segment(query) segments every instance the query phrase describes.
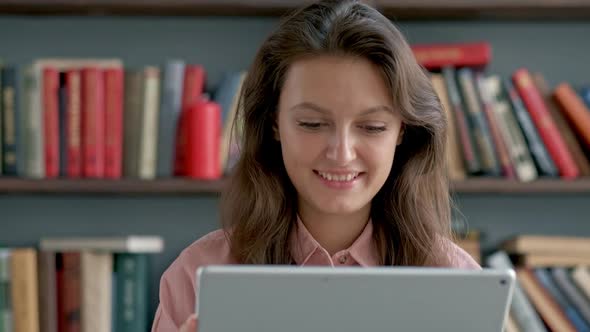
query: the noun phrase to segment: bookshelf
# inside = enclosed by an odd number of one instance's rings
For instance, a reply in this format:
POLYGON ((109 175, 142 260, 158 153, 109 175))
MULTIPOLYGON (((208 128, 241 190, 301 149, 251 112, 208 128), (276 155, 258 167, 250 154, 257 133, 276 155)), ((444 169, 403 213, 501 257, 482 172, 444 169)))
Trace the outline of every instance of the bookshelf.
MULTIPOLYGON (((226 179, 204 181, 178 178, 150 180, 128 179, 114 180, 82 179, 78 180, 64 179, 45 179, 41 180, 12 178, 0 178, 0 195, 19 194, 66 195, 131 195, 146 196, 161 195, 165 196, 176 195, 205 195, 218 196, 223 189, 226 179)), ((590 179, 583 179, 572 181, 565 181, 553 179, 543 179, 526 183, 517 181, 488 178, 474 178, 468 180, 452 182, 450 186, 451 193, 464 195, 469 194, 486 194, 509 195, 519 194, 528 195, 559 194, 590 194, 590 179)))
MULTIPOLYGON (((278 16, 307 1, 276 0, 0 0, 0 39, 4 42, 1 60, 25 65, 35 58, 58 56, 93 57, 121 57, 127 67, 135 67, 161 63, 170 56, 202 64, 209 72, 208 82, 214 88, 224 70, 238 70, 246 68, 264 37, 277 25, 278 16)), ((146 181, 127 179, 116 181, 94 180, 35 180, 0 178, 0 209, 3 213, 0 224, 0 245, 15 246, 36 244, 40 237, 50 235, 159 234, 165 239, 165 252, 154 259, 149 277, 150 289, 150 316, 155 311, 159 278, 179 252, 199 237, 218 227, 217 198, 224 184, 223 180, 206 182, 181 179, 146 181)), ((586 42, 590 25, 590 2, 583 0, 372 0, 385 14, 394 19, 411 43, 452 42, 487 40, 494 46, 493 59, 488 70, 505 78, 517 67, 523 65, 543 71, 552 86, 563 80, 578 84, 590 82, 590 69, 583 60, 590 48, 586 42)), ((590 235, 590 178, 573 181, 546 180, 524 183, 492 179, 475 178, 451 184, 461 210, 472 228, 478 228, 487 233, 482 247, 491 248, 509 234, 534 231, 545 234, 590 235)))
MULTIPOLYGON (((153 0, 86 0, 82 1, 72 0, 0 0, 0 12, 7 14, 62 15, 145 15, 160 16, 164 15, 207 16, 217 15, 230 16, 279 16, 310 0, 259 0, 255 1, 243 0, 171 0, 167 1, 153 0)), ((583 0, 541 0, 537 1, 527 0, 497 0, 493 1, 477 0, 458 0, 448 1, 426 0, 367 0, 384 13, 397 19, 471 19, 492 18, 541 19, 586 18, 590 17, 590 3, 583 0)))

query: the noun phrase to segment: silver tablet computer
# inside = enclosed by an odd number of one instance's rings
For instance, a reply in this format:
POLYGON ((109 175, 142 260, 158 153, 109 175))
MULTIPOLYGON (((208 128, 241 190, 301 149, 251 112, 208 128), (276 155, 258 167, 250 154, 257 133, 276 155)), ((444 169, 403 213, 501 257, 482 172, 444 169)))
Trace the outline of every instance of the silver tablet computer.
POLYGON ((199 286, 196 311, 199 318, 199 332, 306 332, 317 331, 328 332, 409 331, 501 332, 508 312, 515 280, 514 270, 468 270, 429 268, 389 267, 370 268, 350 267, 324 267, 264 266, 241 265, 237 266, 212 266, 201 268, 197 271, 199 286))

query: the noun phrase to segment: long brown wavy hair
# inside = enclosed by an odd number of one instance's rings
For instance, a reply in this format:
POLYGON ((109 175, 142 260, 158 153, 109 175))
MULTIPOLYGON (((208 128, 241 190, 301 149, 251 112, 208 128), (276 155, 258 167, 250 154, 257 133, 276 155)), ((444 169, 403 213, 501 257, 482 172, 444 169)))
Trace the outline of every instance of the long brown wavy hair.
POLYGON ((393 105, 400 111, 405 127, 401 144, 397 148, 392 169, 385 183, 372 201, 371 218, 374 225, 374 236, 382 265, 442 266, 450 264, 446 247, 450 242, 450 201, 445 157, 446 117, 426 71, 417 63, 410 47, 401 32, 385 17, 373 8, 359 1, 328 1, 312 3, 296 11, 281 21, 276 31, 268 37, 259 50, 244 82, 239 101, 240 112, 236 120, 241 122, 241 155, 233 169, 220 200, 221 219, 230 241, 233 256, 240 262, 246 264, 291 264, 289 234, 296 223, 297 213, 297 194, 285 170, 279 143, 272 137, 279 97, 289 66, 298 59, 315 55, 340 55, 366 58, 380 68, 393 100, 393 105))

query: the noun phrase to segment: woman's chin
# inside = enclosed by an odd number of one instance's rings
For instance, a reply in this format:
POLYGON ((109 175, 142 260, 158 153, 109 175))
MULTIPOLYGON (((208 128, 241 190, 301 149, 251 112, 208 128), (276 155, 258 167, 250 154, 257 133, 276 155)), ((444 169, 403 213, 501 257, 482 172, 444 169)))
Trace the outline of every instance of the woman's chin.
POLYGON ((353 202, 341 201, 336 202, 326 202, 317 208, 324 214, 337 215, 344 215, 353 214, 360 211, 365 205, 359 205, 357 201, 353 202))

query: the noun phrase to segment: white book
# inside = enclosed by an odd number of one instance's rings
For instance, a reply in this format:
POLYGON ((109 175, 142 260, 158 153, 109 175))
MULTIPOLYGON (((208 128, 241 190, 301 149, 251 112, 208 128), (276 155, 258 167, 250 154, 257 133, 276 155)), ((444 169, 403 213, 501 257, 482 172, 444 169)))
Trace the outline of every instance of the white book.
POLYGON ((156 178, 157 156, 158 123, 160 104, 159 106, 160 94, 160 70, 156 67, 150 66, 145 68, 144 75, 144 88, 142 116, 141 139, 139 154, 139 178, 147 180, 156 178))
POLYGON ((572 274, 572 278, 582 293, 583 292, 590 299, 590 268, 586 266, 578 266, 573 269, 572 274))
POLYGON ((113 259, 112 253, 101 253, 85 251, 81 254, 81 319, 82 331, 93 332, 111 332, 112 310, 113 301, 112 297, 113 259))
POLYGON ((61 252, 68 251, 78 251, 91 250, 113 252, 138 253, 153 253, 162 252, 164 246, 162 238, 157 236, 127 236, 119 237, 116 236, 112 237, 75 237, 53 238, 46 238, 41 240, 40 245, 40 250, 61 252))
MULTIPOLYGON (((511 304, 510 308, 510 312, 513 316, 518 326, 524 331, 529 331, 542 332, 547 331, 536 311, 525 294, 518 281, 515 285, 511 304)), ((487 262, 490 267, 501 269, 507 268, 514 269, 514 267, 505 251, 497 251, 488 257, 487 262)))

